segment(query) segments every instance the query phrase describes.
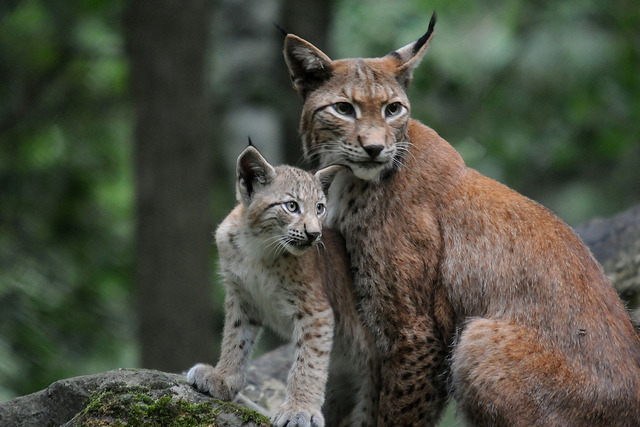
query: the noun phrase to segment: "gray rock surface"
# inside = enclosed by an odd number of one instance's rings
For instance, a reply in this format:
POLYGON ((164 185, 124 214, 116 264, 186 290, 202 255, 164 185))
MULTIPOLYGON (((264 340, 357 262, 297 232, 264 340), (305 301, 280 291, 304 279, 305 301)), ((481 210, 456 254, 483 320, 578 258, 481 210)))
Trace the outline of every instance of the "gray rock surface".
POLYGON ((598 218, 579 226, 575 230, 589 247, 595 256, 602 265, 607 275, 614 285, 618 293, 626 303, 635 322, 640 324, 640 205, 637 205, 608 219, 598 218))
MULTIPOLYGON (((119 369, 93 375, 81 376, 58 381, 41 391, 5 402, 0 402, 0 426, 70 426, 93 425, 116 425, 118 421, 141 425, 155 422, 159 425, 170 425, 170 419, 187 417, 197 421, 196 425, 268 425, 268 419, 253 411, 248 411, 241 406, 221 402, 197 391, 187 383, 184 375, 139 369, 119 369)), ((291 346, 284 346, 255 360, 248 373, 248 383, 237 403, 255 409, 270 411, 284 401, 285 383, 293 352, 291 346), (260 408, 251 402, 257 402, 260 408)))

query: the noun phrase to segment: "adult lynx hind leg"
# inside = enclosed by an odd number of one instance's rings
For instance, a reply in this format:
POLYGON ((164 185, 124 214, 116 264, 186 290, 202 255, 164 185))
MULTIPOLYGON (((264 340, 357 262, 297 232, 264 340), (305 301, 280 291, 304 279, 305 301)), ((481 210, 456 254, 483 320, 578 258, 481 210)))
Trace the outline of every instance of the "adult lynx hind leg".
POLYGON ((476 318, 468 322, 461 333, 455 346, 451 361, 451 386, 458 408, 472 426, 628 426, 637 425, 637 414, 628 413, 628 397, 609 389, 576 362, 569 362, 564 354, 546 344, 544 338, 534 330, 522 325, 499 319, 476 318))

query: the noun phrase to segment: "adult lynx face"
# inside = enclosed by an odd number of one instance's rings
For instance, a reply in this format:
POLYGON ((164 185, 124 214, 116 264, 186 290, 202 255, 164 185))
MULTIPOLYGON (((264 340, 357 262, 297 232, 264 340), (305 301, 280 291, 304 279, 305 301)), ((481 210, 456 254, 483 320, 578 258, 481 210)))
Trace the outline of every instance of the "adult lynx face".
POLYGON ((432 35, 435 22, 435 13, 426 34, 418 40, 382 58, 345 59, 333 61, 311 44, 293 35, 287 36, 285 43, 285 59, 289 68, 294 86, 305 102, 301 120, 301 131, 305 156, 318 165, 341 164, 349 166, 357 177, 364 180, 378 180, 388 171, 400 167, 409 147, 407 128, 410 115, 410 106, 406 93, 413 71, 425 53, 432 35))

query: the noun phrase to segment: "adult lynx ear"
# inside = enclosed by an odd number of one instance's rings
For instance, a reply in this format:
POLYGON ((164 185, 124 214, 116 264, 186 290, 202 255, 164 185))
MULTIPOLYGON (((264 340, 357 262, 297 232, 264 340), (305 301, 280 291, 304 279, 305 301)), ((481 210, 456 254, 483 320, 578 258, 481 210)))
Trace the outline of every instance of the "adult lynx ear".
POLYGON ((237 199, 245 204, 249 203, 257 187, 266 185, 272 181, 275 177, 275 170, 260 154, 256 148, 250 145, 239 156, 237 162, 237 178, 236 189, 237 199))
POLYGON ((338 172, 347 168, 347 166, 339 165, 331 165, 317 171, 315 175, 319 180, 322 186, 324 193, 326 194, 333 180, 338 172))
POLYGON ((331 76, 332 66, 332 60, 320 50, 306 41, 292 34, 288 34, 285 39, 284 48, 284 55, 285 61, 289 70, 293 85, 300 96, 304 99, 309 92, 315 89, 319 86, 331 76))
POLYGON ((398 82, 407 88, 411 82, 413 74, 413 70, 418 66, 426 52, 434 33, 434 28, 438 15, 434 12, 430 20, 427 32, 417 40, 387 55, 393 57, 399 61, 399 65, 396 74, 398 82))

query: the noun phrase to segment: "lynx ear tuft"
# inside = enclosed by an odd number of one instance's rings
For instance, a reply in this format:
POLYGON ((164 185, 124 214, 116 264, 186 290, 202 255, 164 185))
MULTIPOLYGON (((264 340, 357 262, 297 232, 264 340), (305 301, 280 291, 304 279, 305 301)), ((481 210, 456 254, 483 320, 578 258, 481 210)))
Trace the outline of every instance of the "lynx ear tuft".
POLYGON ((415 56, 420 50, 430 39, 433 33, 434 27, 437 20, 437 13, 434 11, 430 20, 427 32, 421 37, 413 44, 413 55, 415 56))
POLYGON ((343 165, 331 165, 317 171, 315 175, 319 180, 322 186, 324 193, 326 194, 337 173, 343 170, 348 169, 348 167, 343 165))
POLYGON ((397 59, 399 63, 396 75, 397 81, 407 89, 413 77, 413 70, 418 66, 426 52, 434 33, 434 28, 437 18, 436 12, 434 12, 430 20, 427 32, 417 40, 387 55, 397 59))
POLYGON ((291 76, 293 86, 301 97, 304 99, 308 93, 320 86, 325 81, 330 78, 332 70, 332 62, 330 58, 320 50, 306 41, 292 34, 288 34, 285 39, 284 48, 284 57, 291 76))
POLYGON ((275 177, 275 169, 263 158, 255 147, 249 145, 238 157, 236 170, 237 172, 236 193, 238 201, 249 204, 257 188, 269 184, 275 177))
POLYGON ((286 37, 289 33, 289 32, 285 30, 285 29, 275 22, 273 22, 273 25, 286 37))

